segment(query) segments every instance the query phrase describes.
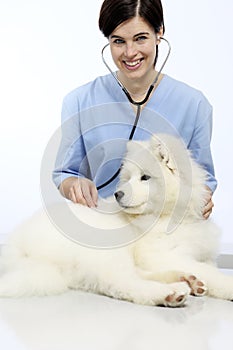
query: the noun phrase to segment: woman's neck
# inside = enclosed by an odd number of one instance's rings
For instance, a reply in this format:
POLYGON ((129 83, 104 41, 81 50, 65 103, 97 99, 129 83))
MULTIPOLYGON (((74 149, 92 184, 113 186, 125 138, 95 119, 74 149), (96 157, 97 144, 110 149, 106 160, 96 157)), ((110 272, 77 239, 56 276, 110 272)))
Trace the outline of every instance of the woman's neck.
MULTIPOLYGON (((136 101, 140 101, 141 100, 145 97, 150 86, 153 84, 158 73, 154 69, 151 73, 144 77, 139 79, 128 79, 123 74, 122 76, 121 72, 117 72, 117 76, 120 81, 126 88, 130 94, 132 98, 136 101)), ((159 77, 158 76, 158 81, 156 82, 155 87, 156 88, 163 76, 161 73, 159 77)))

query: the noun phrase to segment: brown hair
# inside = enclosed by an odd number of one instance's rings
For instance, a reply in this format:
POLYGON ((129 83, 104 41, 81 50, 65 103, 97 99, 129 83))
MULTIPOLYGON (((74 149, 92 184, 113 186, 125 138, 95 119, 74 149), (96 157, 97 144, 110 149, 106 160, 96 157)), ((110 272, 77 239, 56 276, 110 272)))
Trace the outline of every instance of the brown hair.
POLYGON ((141 17, 154 29, 155 33, 158 33, 162 27, 164 33, 164 24, 163 9, 162 4, 160 0, 105 0, 102 5, 100 12, 99 19, 99 28, 104 35, 107 39, 115 29, 115 28, 125 21, 126 21, 138 15, 141 17))

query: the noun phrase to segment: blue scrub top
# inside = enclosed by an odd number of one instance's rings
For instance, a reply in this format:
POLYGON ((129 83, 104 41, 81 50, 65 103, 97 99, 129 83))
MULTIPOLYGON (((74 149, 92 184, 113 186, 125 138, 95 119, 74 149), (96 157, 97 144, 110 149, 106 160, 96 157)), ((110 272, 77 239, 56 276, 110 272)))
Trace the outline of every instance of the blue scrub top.
MULTIPOLYGON (((110 179, 120 166, 126 150, 126 143, 129 137, 135 118, 135 113, 127 98, 111 74, 109 74, 98 78, 72 91, 64 98, 62 110, 62 138, 53 173, 53 180, 57 188, 65 178, 72 176, 86 177, 94 181, 97 187, 110 179)), ((152 94, 150 99, 142 110, 136 131, 134 135, 134 140, 146 140, 154 133, 170 133, 181 137, 194 158, 207 172, 208 176, 206 184, 214 192, 217 185, 211 153, 210 145, 212 130, 212 107, 204 95, 199 91, 166 75, 164 75, 159 85, 152 94)), ((99 191, 100 196, 105 197, 112 195, 116 188, 118 177, 113 182, 99 191)))

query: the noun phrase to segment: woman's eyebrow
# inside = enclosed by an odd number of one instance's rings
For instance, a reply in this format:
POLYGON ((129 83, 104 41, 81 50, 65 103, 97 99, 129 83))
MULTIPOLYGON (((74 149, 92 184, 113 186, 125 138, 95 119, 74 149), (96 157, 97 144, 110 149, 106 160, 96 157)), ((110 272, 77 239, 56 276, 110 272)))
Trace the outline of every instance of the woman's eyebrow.
MULTIPOLYGON (((135 34, 133 37, 133 38, 144 35, 149 35, 149 32, 142 32, 135 34)), ((118 35, 111 35, 110 37, 111 39, 116 38, 124 39, 120 36, 118 35)))
POLYGON ((141 32, 139 33, 134 35, 134 38, 138 36, 147 35, 151 34, 148 32, 141 32))
POLYGON ((123 38, 117 35, 111 35, 110 37, 111 39, 116 38, 118 38, 123 39, 123 38))

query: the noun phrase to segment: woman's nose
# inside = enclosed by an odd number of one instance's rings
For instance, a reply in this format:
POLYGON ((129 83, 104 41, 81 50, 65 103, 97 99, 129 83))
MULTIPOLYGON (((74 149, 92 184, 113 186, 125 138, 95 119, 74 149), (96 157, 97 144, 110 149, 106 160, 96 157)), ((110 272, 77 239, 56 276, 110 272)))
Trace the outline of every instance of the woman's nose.
POLYGON ((127 43, 125 47, 125 55, 127 58, 131 58, 135 56, 137 53, 137 49, 135 43, 127 43))

